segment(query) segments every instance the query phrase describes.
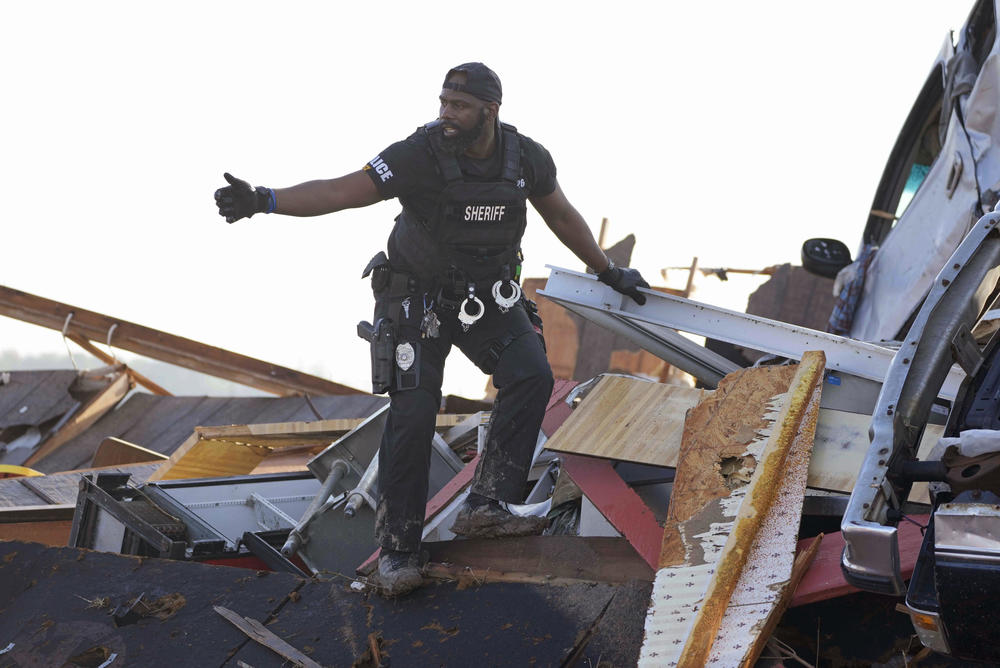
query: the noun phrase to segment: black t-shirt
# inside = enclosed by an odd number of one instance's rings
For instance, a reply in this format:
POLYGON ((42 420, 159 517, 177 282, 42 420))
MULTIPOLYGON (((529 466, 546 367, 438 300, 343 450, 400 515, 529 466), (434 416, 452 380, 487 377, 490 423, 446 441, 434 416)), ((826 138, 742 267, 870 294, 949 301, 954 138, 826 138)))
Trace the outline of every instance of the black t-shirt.
MULTIPOLYGON (((446 183, 439 173, 428 143, 429 137, 419 130, 402 141, 393 143, 365 165, 364 169, 375 185, 382 199, 398 198, 403 206, 419 219, 428 220, 436 215, 440 194, 446 183)), ((408 230, 407 243, 398 243, 402 219, 398 219, 390 236, 387 249, 390 263, 399 271, 425 274, 431 264, 427 261, 437 253, 437 245, 421 226, 408 230)), ((524 190, 528 198, 546 196, 556 189, 556 168, 550 154, 542 145, 519 133, 521 152, 521 172, 525 181, 524 190)), ((502 167, 502 135, 498 134, 497 148, 490 157, 481 160, 462 155, 458 158, 459 166, 468 180, 492 181, 500 178, 502 167)))

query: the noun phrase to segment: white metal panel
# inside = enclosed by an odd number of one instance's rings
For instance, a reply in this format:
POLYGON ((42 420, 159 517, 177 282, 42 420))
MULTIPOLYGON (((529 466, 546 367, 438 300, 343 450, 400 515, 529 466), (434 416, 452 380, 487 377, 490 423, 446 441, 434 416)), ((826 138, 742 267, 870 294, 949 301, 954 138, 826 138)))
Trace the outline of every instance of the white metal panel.
MULTIPOLYGON (((642 306, 596 280, 594 276, 548 265, 551 272, 544 290, 538 293, 589 319, 594 320, 634 341, 654 354, 660 355, 663 340, 670 334, 677 338, 676 330, 708 337, 794 359, 800 359, 803 353, 810 350, 823 350, 826 356, 826 368, 882 382, 895 353, 892 349, 798 326, 726 309, 650 290, 643 290, 648 302, 642 306)), ((957 366, 952 369, 942 388, 940 396, 952 399, 965 375, 957 366)), ((685 371, 689 369, 665 357, 685 371)))

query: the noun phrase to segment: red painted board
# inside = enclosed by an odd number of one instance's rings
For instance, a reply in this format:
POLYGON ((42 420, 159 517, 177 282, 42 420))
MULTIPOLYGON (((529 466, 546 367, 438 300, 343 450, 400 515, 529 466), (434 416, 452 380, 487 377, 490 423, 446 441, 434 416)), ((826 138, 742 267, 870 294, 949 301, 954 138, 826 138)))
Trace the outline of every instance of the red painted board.
MULTIPOLYGON (((841 558, 845 543, 842 532, 824 535, 814 560, 801 581, 790 603, 791 607, 817 602, 860 591, 846 582, 841 569, 841 558)), ((898 527, 897 536, 900 555, 901 571, 904 579, 910 579, 923 538, 920 527, 908 522, 901 522, 898 527)), ((804 539, 798 542, 797 552, 801 552, 809 546, 814 539, 804 539)), ((910 518, 925 526, 930 518, 926 515, 917 515, 910 518)))
POLYGON ((578 383, 572 380, 555 379, 552 392, 545 411, 551 410, 558 402, 563 402, 572 389, 576 387, 578 383))
MULTIPOLYGON (((462 470, 458 473, 436 493, 434 497, 427 503, 425 513, 425 524, 453 500, 456 495, 469 485, 474 475, 480 456, 479 454, 467 463, 462 470)), ((360 574, 367 574, 372 568, 380 553, 380 547, 355 570, 360 574)))
POLYGON ((577 385, 576 381, 557 380, 548 404, 546 410, 540 430, 545 434, 547 438, 551 437, 572 412, 572 408, 565 403, 565 398, 577 385))
POLYGON ((652 512, 641 499, 624 481, 614 469, 612 463, 605 459, 564 453, 560 455, 563 469, 610 523, 620 532, 655 571, 658 565, 663 533, 652 512))

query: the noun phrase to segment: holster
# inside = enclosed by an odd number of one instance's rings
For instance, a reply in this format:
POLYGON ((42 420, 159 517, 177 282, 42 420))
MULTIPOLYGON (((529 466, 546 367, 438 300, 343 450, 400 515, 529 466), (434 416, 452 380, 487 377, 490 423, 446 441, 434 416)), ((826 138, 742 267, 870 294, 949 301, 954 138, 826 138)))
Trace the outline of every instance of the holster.
POLYGON ((393 322, 386 318, 379 318, 374 325, 366 321, 359 322, 357 328, 358 335, 370 343, 372 382, 372 394, 383 394, 392 390, 396 376, 394 365, 394 356, 395 346, 393 322))
POLYGON ((543 332, 544 325, 537 306, 536 302, 522 295, 522 302, 529 319, 542 344, 543 351, 547 352, 547 348, 544 337, 543 332))

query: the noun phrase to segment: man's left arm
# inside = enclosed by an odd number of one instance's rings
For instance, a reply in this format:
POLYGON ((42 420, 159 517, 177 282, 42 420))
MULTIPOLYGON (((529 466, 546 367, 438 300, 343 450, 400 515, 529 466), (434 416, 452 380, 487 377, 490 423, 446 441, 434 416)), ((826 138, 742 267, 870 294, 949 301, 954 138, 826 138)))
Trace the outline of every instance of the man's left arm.
POLYGON ((548 195, 530 198, 530 202, 559 240, 582 261, 597 272, 598 279, 621 293, 629 296, 642 306, 647 299, 636 289, 650 287, 637 270, 625 267, 621 268, 614 265, 599 246, 585 220, 568 200, 557 181, 554 190, 548 195))

